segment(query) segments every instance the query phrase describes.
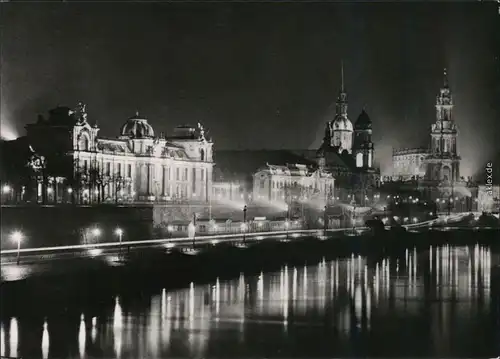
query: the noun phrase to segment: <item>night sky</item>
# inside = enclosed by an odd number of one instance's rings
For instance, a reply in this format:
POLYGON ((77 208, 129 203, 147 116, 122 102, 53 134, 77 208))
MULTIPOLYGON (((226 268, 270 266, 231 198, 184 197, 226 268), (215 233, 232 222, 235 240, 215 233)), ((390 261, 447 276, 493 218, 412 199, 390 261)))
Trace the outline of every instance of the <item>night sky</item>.
POLYGON ((435 118, 435 98, 442 83, 443 68, 447 67, 456 104, 455 117, 460 130, 459 149, 463 158, 462 175, 468 175, 482 167, 500 148, 500 15, 495 2, 411 3, 273 3, 83 3, 3 3, 1 14, 1 123, 4 136, 24 133, 23 126, 36 120, 37 115, 59 105, 73 106, 80 100, 88 105, 89 121, 98 123, 104 136, 116 136, 122 123, 137 110, 147 117, 157 132, 169 132, 178 124, 202 122, 209 130, 217 149, 317 148, 323 135, 325 122, 333 117, 333 107, 340 85, 340 62, 344 61, 346 89, 349 97, 349 116, 353 122, 364 107, 374 122, 374 141, 382 172, 390 163, 391 148, 427 145, 429 127, 435 118))

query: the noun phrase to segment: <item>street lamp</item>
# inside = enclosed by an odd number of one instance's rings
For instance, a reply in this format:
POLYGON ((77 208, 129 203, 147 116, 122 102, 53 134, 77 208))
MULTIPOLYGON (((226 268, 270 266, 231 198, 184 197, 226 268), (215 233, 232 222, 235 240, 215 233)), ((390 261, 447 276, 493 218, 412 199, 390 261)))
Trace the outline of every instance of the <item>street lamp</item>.
POLYGON ((242 225, 243 233, 243 243, 247 242, 246 241, 246 231, 247 213, 247 206, 245 205, 243 209, 243 227, 242 225))
POLYGON ((116 228, 115 233, 118 237, 119 239, 119 258, 121 258, 122 250, 122 241, 123 231, 120 227, 116 228))
POLYGON ((327 211, 327 207, 325 204, 324 209, 324 235, 326 239, 327 234, 328 222, 327 211))
POLYGON ((17 265, 21 264, 20 263, 20 246, 22 241, 24 237, 22 233, 19 231, 14 231, 11 236, 12 240, 17 243, 17 265))

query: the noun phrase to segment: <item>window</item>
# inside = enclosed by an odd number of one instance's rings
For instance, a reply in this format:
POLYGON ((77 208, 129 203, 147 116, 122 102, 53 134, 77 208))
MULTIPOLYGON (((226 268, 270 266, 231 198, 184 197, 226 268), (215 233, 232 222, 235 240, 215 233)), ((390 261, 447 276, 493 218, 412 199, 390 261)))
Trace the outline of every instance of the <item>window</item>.
POLYGON ((368 167, 370 167, 371 169, 372 165, 372 154, 371 151, 368 155, 368 167))
POLYGON ((130 164, 128 164, 127 169, 127 177, 130 178, 132 177, 132 165, 130 164))
POLYGON ((265 188, 265 181, 264 180, 260 180, 260 188, 263 189, 265 188))
POLYGON ((357 153, 356 158, 356 167, 359 167, 357 168, 363 167, 363 154, 361 153, 357 153))
POLYGON ((201 169, 201 181, 205 181, 205 170, 203 169, 201 169))
POLYGON ((180 179, 180 169, 178 168, 176 168, 176 181, 179 181, 180 179))
POLYGON ((78 143, 78 148, 76 148, 80 151, 88 151, 89 149, 89 138, 87 134, 83 133, 79 136, 78 143))
POLYGON ((188 169, 186 168, 184 169, 183 180, 186 181, 188 180, 188 169))
POLYGON ((106 164, 106 175, 109 176, 111 175, 111 164, 112 163, 108 162, 106 164))
POLYGON ((121 163, 118 163, 117 170, 117 175, 120 176, 121 176, 121 163))

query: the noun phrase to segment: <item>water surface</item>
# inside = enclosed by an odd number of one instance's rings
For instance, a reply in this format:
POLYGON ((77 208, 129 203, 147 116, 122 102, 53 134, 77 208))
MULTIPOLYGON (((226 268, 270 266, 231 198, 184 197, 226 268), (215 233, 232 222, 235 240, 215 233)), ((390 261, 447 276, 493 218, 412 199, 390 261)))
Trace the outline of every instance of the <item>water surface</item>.
POLYGON ((359 357, 364 356, 397 357, 492 357, 500 354, 499 278, 496 274, 500 255, 485 247, 476 246, 431 248, 425 251, 408 250, 400 255, 376 260, 363 257, 354 257, 298 267, 283 266, 280 271, 252 276, 241 275, 233 280, 218 280, 208 284, 192 284, 187 288, 171 291, 162 287, 151 292, 135 287, 133 292, 117 293, 111 297, 101 295, 97 289, 75 302, 56 305, 50 302, 37 302, 35 292, 31 298, 20 298, 19 307, 10 313, 2 313, 0 340, 1 355, 29 358, 156 358, 181 357, 359 357))

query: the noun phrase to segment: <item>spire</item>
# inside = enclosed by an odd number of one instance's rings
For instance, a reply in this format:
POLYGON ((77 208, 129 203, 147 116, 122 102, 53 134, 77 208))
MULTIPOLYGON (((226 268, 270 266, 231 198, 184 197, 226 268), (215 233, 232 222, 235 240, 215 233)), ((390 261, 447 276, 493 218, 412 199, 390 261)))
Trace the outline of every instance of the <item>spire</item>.
POLYGON ((344 74, 343 59, 341 62, 341 92, 343 93, 345 89, 344 86, 344 74))
POLYGON ((139 112, 140 111, 136 110, 135 115, 137 117, 139 117, 139 112))
POLYGON ((445 67, 443 72, 444 80, 444 88, 448 88, 449 87, 448 80, 447 70, 445 67))

